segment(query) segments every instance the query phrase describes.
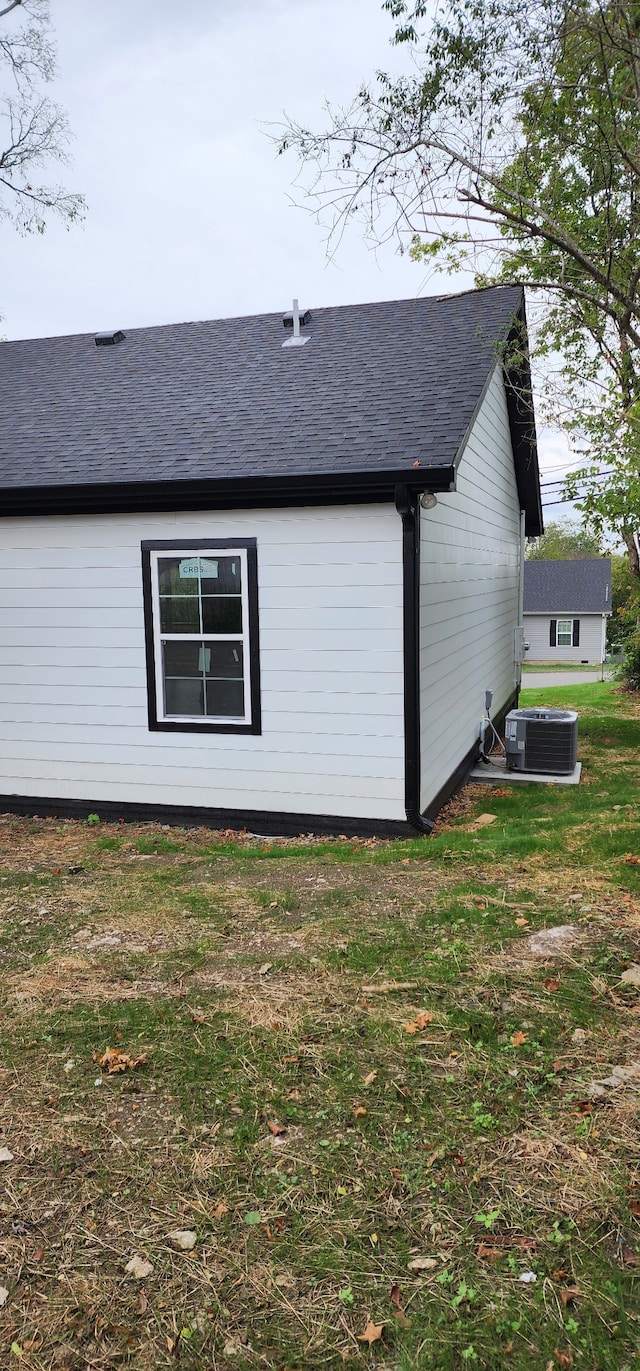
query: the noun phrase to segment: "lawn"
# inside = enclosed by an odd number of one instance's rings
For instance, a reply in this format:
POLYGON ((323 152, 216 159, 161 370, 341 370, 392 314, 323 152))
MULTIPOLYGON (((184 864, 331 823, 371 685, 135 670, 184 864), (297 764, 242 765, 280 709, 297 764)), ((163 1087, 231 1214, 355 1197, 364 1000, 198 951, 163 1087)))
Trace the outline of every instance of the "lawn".
POLYGON ((247 834, 0 817, 0 1073, 3 1088, 0 1121, 0 1364, 4 1371, 78 1371, 85 1368, 306 1371, 350 1365, 388 1371, 454 1371, 466 1367, 543 1371, 617 1371, 638 1366, 640 989, 622 974, 640 959, 640 854, 637 841, 640 711, 634 697, 601 683, 525 693, 522 703, 552 702, 580 709, 581 787, 466 788, 428 839, 407 841, 258 841, 247 834), (560 925, 567 929, 563 945, 542 953, 532 935, 560 925))

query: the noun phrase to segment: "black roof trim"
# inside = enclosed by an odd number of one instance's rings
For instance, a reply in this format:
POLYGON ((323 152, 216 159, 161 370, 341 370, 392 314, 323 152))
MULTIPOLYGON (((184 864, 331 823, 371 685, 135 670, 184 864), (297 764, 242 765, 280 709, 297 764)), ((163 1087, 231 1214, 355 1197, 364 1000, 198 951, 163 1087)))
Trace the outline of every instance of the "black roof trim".
MULTIPOLYGON (((77 485, 72 489, 56 486, 1 490, 1 516, 6 517, 100 513, 164 512, 178 510, 250 508, 383 502, 393 500, 398 481, 398 471, 383 471, 326 475, 247 478, 236 481, 202 480, 77 485)), ((452 466, 410 470, 402 475, 403 483, 419 493, 428 490, 442 492, 454 489, 455 472, 452 466)))
MULTIPOLYGON (((517 486, 521 509, 525 511, 525 537, 539 537, 544 530, 537 450, 537 444, 530 364, 525 348, 521 348, 517 363, 511 367, 505 364, 505 388, 517 486)), ((524 293, 516 318, 516 322, 509 335, 507 345, 517 342, 524 328, 526 338, 526 319, 524 293)))

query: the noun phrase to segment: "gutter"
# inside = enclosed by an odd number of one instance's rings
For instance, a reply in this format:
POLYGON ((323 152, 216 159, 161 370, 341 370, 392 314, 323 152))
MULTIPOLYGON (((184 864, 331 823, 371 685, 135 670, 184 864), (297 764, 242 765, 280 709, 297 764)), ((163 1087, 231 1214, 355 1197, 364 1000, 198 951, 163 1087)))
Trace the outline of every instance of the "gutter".
POLYGON ((396 487, 395 504, 402 521, 404 703, 405 769, 405 808, 407 820, 420 834, 431 835, 435 823, 420 812, 420 791, 421 769, 420 740, 419 622, 420 536, 418 506, 419 494, 405 485, 396 487))

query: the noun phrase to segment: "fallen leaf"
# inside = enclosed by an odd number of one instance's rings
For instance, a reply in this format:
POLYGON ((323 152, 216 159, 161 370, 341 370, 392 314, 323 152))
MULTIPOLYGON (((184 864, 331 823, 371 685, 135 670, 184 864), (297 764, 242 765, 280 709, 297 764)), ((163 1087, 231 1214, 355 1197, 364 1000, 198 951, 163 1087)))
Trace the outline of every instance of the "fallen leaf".
POLYGON ((524 927, 528 926, 529 922, 524 916, 520 916, 515 919, 516 925, 520 927, 524 927))
POLYGON ((557 979, 550 977, 545 978, 543 983, 546 989, 550 992, 556 992, 559 988, 559 982, 557 979))
POLYGON ((577 1286, 564 1287, 566 1288, 559 1290, 559 1294, 561 1302, 564 1307, 574 1302, 575 1299, 579 1297, 580 1293, 579 1287, 577 1286))
POLYGON ((126 1273, 131 1275, 136 1279, 142 1279, 151 1274, 154 1269, 152 1263, 136 1254, 130 1260, 125 1267, 126 1273))
POLYGON ((44 1257, 44 1249, 39 1248, 34 1251, 33 1256, 33 1261, 41 1261, 44 1257))
POLYGON ((219 1201, 213 1213, 213 1219, 220 1220, 223 1216, 223 1215, 229 1212, 228 1207, 224 1201, 219 1201))
POLYGON ((640 865, 640 857, 636 856, 632 854, 628 853, 624 858, 625 863, 629 865, 640 865))
POLYGON ((394 1314, 398 1321, 404 1326, 410 1326, 410 1322, 406 1315, 405 1311, 403 1307, 401 1287, 398 1283, 394 1283, 391 1288, 390 1293, 390 1298, 394 1308, 394 1314))
POLYGON ((0 1308, 2 1308, 7 1301, 9 1297, 9 1291, 5 1286, 0 1286, 0 1308))
POLYGON ((433 1257, 422 1257, 418 1256, 410 1260, 408 1264, 408 1269, 412 1272, 417 1274, 422 1271, 428 1271, 436 1269, 438 1265, 437 1259, 433 1257))
POLYGON ((528 1035, 519 1030, 511 1036, 510 1042, 515 1046, 520 1046, 526 1042, 528 1035))
POLYGON ((621 1259, 624 1265, 635 1267, 640 1267, 640 1254, 633 1249, 627 1246, 623 1246, 621 1250, 621 1259))
POLYGON ((484 1260, 492 1263, 499 1259, 501 1254, 499 1248, 482 1242, 478 1246, 476 1253, 477 1260, 484 1260))
POLYGON ((355 1118, 363 1117, 367 1115, 367 1109, 362 1106, 355 1106, 352 1111, 355 1118))
POLYGON ((358 1340, 365 1342, 371 1345, 382 1337, 384 1324, 378 1325, 369 1319, 362 1335, 358 1335, 358 1340))
POLYGON ((280 1125, 274 1121, 268 1121, 267 1126, 270 1133, 275 1137, 279 1136, 287 1132, 286 1126, 280 1125))
POLYGON ((0 1162, 9 1162, 14 1160, 14 1154, 6 1147, 0 1147, 0 1162))
POLYGON ((191 1230, 174 1230, 167 1235, 170 1243, 176 1250, 185 1251, 191 1251, 195 1247, 197 1240, 197 1234, 191 1230))
POLYGON ((570 1351, 561 1351, 557 1348, 554 1348, 554 1355, 558 1363, 561 1368, 568 1368, 572 1366, 573 1362, 573 1358, 570 1351))
POLYGON ((367 1087, 374 1083, 377 1078, 378 1073, 377 1070, 372 1070, 364 1079, 363 1085, 367 1087))
POLYGON ((15 1341, 11 1345, 11 1353, 19 1359, 23 1358, 23 1353, 21 1345, 15 1341))
POLYGON ((190 1016, 192 1021, 199 1024, 205 1024, 207 1020, 204 1012, 199 1010, 193 1009, 190 1016))
POLYGON ((114 1048, 107 1048, 103 1054, 93 1053, 92 1058, 102 1069, 106 1069, 108 1074, 114 1074, 135 1069, 139 1066, 147 1064, 148 1060, 147 1054, 141 1054, 135 1059, 128 1054, 114 1048))
POLYGON ((431 1023, 433 1019, 433 1012, 426 1011, 419 1011, 416 1016, 412 1021, 408 1022, 403 1025, 404 1031, 411 1034, 421 1031, 431 1023))
POLYGON ((262 976, 266 975, 271 968, 273 963, 268 962, 264 962, 258 970, 258 975, 262 976))
POLYGON ((379 1238, 378 1240, 378 1235, 376 1232, 372 1232, 369 1236, 369 1239, 372 1245, 372 1246, 376 1247, 378 1244, 379 1238))
POLYGON ((137 1312, 142 1315, 146 1312, 148 1305, 148 1300, 144 1291, 140 1290, 138 1298, 137 1312))

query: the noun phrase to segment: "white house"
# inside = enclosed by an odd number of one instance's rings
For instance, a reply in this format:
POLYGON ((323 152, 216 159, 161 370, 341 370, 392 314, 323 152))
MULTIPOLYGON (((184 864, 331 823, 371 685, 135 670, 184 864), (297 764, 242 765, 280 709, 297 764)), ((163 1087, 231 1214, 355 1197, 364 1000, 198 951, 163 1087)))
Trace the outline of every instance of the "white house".
POLYGON ((526 658, 531 662, 586 663, 600 664, 605 660, 607 619, 611 611, 611 558, 595 559, 533 560, 525 562, 524 597, 524 619, 527 644, 526 658))
POLYGON ((245 827, 261 833, 329 832, 398 834, 431 829, 432 818, 475 761, 486 692, 491 690, 496 721, 516 702, 520 677, 523 538, 542 531, 530 378, 522 363, 523 293, 519 288, 497 288, 454 296, 321 309, 298 317, 273 315, 0 344, 3 402, 0 420, 0 810, 245 827))

